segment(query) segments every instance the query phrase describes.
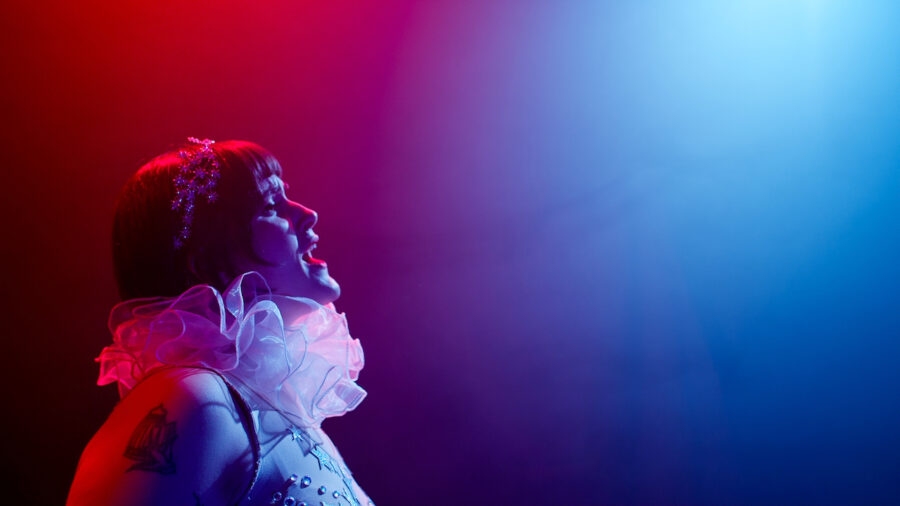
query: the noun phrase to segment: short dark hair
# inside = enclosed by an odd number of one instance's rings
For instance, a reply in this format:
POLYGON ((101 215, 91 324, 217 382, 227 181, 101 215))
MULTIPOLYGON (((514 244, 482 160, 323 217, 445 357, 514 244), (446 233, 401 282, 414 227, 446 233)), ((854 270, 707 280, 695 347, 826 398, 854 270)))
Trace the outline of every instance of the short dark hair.
POLYGON ((124 299, 159 296, 174 296, 197 284, 210 284, 221 290, 239 273, 232 264, 232 253, 241 250, 247 252, 250 248, 250 222, 262 202, 261 182, 272 175, 281 176, 282 170, 278 161, 271 153, 255 143, 244 141, 224 141, 211 146, 219 161, 220 177, 216 186, 216 200, 211 203, 198 198, 189 237, 182 247, 175 248, 175 239, 182 226, 182 213, 172 210, 172 201, 175 195, 174 180, 183 161, 176 150, 159 155, 144 165, 128 180, 117 201, 112 234, 114 271, 120 295, 124 299))

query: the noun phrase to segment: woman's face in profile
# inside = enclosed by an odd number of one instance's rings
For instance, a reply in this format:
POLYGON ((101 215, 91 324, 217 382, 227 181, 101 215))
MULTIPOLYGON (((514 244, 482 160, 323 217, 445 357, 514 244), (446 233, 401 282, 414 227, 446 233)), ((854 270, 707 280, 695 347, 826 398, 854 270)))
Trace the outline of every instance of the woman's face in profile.
POLYGON ((329 275, 326 262, 311 256, 319 237, 311 230, 318 218, 314 211, 288 199, 285 193, 284 184, 280 177, 273 175, 262 182, 260 186, 264 200, 251 221, 251 249, 257 258, 243 259, 240 266, 244 271, 255 270, 264 275, 273 291, 278 294, 310 298, 322 304, 336 300, 340 294, 340 285, 329 275))

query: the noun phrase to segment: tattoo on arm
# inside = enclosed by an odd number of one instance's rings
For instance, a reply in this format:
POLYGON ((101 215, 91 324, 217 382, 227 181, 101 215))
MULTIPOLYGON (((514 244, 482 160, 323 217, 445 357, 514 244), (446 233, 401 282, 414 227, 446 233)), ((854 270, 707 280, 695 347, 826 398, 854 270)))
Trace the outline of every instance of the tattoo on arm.
POLYGON ((177 437, 175 423, 167 421, 167 410, 160 404, 152 409, 137 426, 131 435, 123 456, 136 462, 129 467, 127 471, 138 470, 154 472, 166 475, 175 473, 175 464, 173 456, 173 448, 174 442, 177 437))

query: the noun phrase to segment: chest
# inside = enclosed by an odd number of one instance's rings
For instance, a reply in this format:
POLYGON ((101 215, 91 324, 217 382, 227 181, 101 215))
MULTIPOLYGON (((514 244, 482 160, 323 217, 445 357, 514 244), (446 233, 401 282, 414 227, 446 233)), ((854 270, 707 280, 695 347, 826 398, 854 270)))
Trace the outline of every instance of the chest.
POLYGON ((288 506, 368 506, 373 504, 355 481, 330 438, 319 428, 297 428, 287 423, 281 416, 271 412, 255 413, 260 445, 260 465, 257 479, 245 504, 274 504, 288 506))

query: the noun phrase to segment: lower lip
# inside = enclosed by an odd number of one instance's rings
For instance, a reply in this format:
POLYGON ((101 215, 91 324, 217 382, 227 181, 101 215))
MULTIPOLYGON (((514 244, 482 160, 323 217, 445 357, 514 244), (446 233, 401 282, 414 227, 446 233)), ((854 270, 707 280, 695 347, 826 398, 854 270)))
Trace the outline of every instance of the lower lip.
POLYGON ((305 263, 313 267, 322 267, 327 266, 327 263, 323 260, 304 255, 301 255, 301 260, 305 263))

